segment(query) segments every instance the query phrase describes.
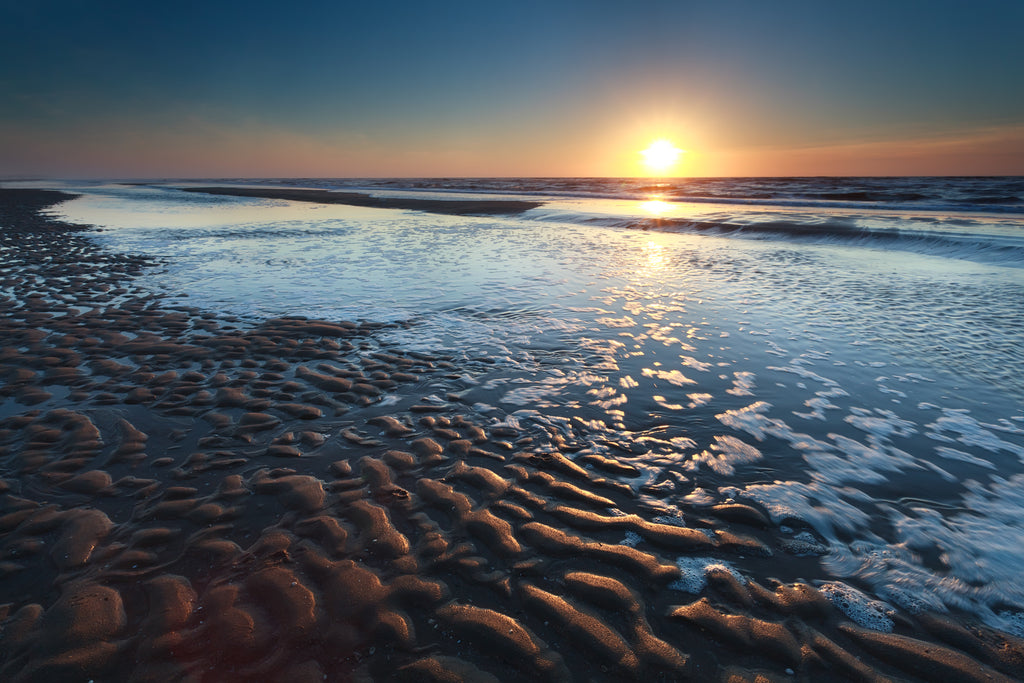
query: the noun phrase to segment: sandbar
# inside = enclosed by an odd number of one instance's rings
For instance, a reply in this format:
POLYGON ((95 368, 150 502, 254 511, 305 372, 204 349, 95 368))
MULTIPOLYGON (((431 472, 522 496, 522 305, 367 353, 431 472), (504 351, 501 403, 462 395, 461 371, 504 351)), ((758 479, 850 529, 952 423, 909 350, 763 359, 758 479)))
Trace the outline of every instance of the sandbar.
POLYGON ((512 200, 489 200, 481 199, 463 200, 376 197, 365 193, 339 192, 329 190, 249 187, 196 187, 180 188, 186 191, 218 195, 348 205, 364 207, 420 211, 452 215, 515 215, 541 206, 543 202, 512 200))

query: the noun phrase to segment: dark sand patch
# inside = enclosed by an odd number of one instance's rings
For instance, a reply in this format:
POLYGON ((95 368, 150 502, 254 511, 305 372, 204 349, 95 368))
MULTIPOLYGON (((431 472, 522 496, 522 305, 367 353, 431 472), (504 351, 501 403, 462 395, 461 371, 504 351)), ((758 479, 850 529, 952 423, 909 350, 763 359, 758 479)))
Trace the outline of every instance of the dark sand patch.
POLYGON ((541 206, 541 202, 509 200, 449 200, 406 198, 383 198, 361 193, 308 189, 227 187, 189 187, 182 190, 192 192, 220 195, 348 205, 365 207, 421 211, 452 215, 506 215, 517 214, 541 206))

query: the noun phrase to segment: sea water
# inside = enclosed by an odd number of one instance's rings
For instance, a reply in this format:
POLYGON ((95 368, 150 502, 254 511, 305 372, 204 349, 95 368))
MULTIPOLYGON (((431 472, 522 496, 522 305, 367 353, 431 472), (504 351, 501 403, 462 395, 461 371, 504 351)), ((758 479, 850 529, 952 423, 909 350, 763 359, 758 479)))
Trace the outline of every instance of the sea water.
POLYGON ((386 196, 532 198, 544 205, 519 215, 487 218, 202 195, 176 190, 187 183, 140 186, 97 184, 72 186, 84 195, 57 208, 67 220, 97 225, 96 239, 111 249, 160 257, 163 263, 145 276, 152 287, 183 303, 252 321, 283 315, 399 323, 379 333, 382 344, 445 355, 459 368, 446 382, 484 417, 557 430, 582 453, 613 452, 642 472, 629 482, 650 517, 673 521, 725 500, 755 501, 770 514, 790 562, 730 560, 730 572, 817 581, 835 603, 869 626, 884 629, 891 609, 966 611, 999 628, 1024 635, 1024 389, 1024 182, 1020 179, 901 179, 720 179, 670 182, 627 179, 267 180, 271 185, 358 189, 386 196))

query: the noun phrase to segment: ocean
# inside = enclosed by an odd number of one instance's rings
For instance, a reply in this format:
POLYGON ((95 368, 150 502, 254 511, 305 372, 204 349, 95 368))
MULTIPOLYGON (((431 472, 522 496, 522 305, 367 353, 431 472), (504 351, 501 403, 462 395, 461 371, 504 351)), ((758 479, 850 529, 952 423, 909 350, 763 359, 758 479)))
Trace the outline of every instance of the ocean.
MULTIPOLYGON (((479 421, 531 431, 538 446, 554 444, 587 469, 608 455, 626 464, 613 478, 632 492, 631 504, 612 513, 683 526, 734 503, 752 503, 769 516, 775 555, 687 556, 677 561, 683 577, 666 589, 699 595, 713 567, 745 580, 813 583, 858 625, 887 632, 902 615, 925 611, 965 615, 1024 638, 1024 261, 1024 178, 448 179, 274 179, 51 183, 82 195, 51 210, 66 221, 94 225, 93 239, 109 250, 158 258, 139 280, 174 304, 203 309, 241 330, 282 315, 380 323, 375 348, 443 357, 448 367, 419 399, 441 403, 454 394, 479 421), (335 189, 387 197, 529 199, 541 205, 516 215, 479 217, 181 192, 180 188, 208 184, 335 189)), ((642 540, 626 531, 623 545, 642 540)))

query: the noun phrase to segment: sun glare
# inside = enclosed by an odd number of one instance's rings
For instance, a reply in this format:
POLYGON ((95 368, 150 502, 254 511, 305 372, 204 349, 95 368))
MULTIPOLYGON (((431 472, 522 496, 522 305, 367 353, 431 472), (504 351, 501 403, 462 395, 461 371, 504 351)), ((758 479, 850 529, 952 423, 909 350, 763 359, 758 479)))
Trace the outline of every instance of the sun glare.
POLYGON ((645 166, 651 170, 660 173, 668 170, 674 166, 678 161, 680 156, 684 151, 675 147, 672 142, 666 139, 660 139, 651 143, 648 148, 639 152, 643 157, 645 166))
POLYGON ((672 207, 669 203, 659 199, 652 199, 642 203, 641 208, 650 213, 656 216, 660 216, 671 210, 672 207))

